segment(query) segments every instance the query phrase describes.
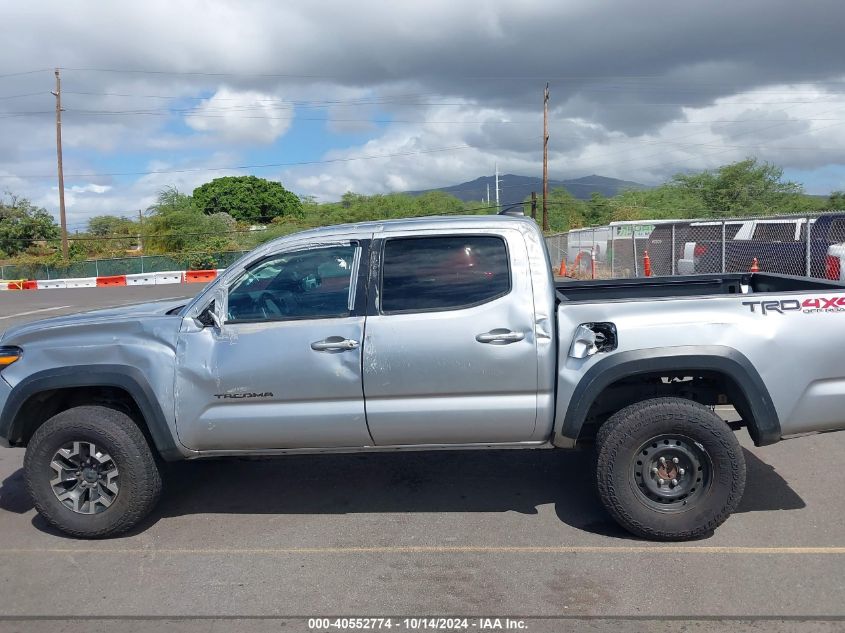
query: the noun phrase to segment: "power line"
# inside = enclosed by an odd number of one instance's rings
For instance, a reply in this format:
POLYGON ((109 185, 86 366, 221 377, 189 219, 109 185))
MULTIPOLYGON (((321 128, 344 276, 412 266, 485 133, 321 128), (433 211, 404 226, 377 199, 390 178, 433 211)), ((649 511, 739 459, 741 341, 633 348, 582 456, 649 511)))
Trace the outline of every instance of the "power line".
POLYGON ((0 96, 0 100, 4 100, 22 98, 26 97, 44 95, 50 93, 43 91, 35 92, 21 94, 13 95, 0 96))
MULTIPOLYGON (((134 176, 139 175, 167 174, 248 169, 255 169, 333 163, 351 162, 358 160, 367 160, 426 154, 467 149, 474 149, 469 145, 458 145, 449 147, 374 155, 369 155, 330 159, 307 161, 300 161, 231 166, 191 168, 167 170, 157 170, 126 172, 94 173, 87 173, 65 174, 68 177, 134 176)), ((53 175, 23 175, 21 176, 0 176, 0 178, 11 179, 35 179, 51 177, 53 175)))
MULTIPOLYGON (((89 72, 189 76, 278 78, 333 79, 339 75, 302 73, 260 73, 193 71, 187 70, 90 67, 62 67, 61 70, 76 72, 89 72)), ((528 75, 524 74, 500 75, 486 73, 484 74, 450 74, 449 77, 481 79, 533 79, 541 76, 557 80, 584 80, 595 81, 618 80, 628 81, 632 80, 645 81, 677 82, 677 79, 664 74, 658 75, 630 74, 626 75, 547 75, 528 75)), ((807 79, 795 81, 785 78, 767 81, 767 85, 836 85, 845 83, 844 79, 807 79)), ((733 86, 744 85, 749 82, 738 81, 704 82, 695 80, 698 85, 719 86, 733 86)), ((41 72, 37 70, 27 72, 41 72)))
MULTIPOLYGON (((475 120, 452 120, 377 118, 308 117, 292 114, 290 116, 278 117, 267 115, 233 115, 229 113, 267 110, 262 106, 238 106, 234 107, 204 108, 198 107, 182 109, 136 110, 84 110, 69 108, 62 110, 70 114, 79 114, 89 116, 167 116, 177 114, 184 114, 201 118, 235 118, 269 120, 288 120, 342 122, 447 124, 484 125, 492 124, 499 125, 537 125, 537 120, 495 120, 491 119, 475 120)), ((789 123, 829 121, 838 121, 842 119, 809 117, 776 119, 775 118, 760 118, 724 119, 711 119, 671 121, 670 125, 707 125, 715 123, 760 123, 780 122, 789 123)), ((0 112, 0 118, 50 114, 50 111, 0 112)))
POLYGON ((34 74, 44 72, 51 72, 55 69, 49 68, 44 69, 39 69, 24 71, 2 74, 0 74, 0 79, 5 78, 21 76, 34 74))

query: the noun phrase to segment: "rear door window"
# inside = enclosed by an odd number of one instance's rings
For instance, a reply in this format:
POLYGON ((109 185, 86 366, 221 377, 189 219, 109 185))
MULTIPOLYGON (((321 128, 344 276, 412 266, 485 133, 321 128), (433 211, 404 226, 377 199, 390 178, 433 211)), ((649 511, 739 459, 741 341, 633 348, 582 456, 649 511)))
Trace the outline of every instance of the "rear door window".
POLYGON ((497 236, 469 236, 456 236, 406 237, 387 239, 384 244, 381 286, 381 313, 393 313, 454 310, 478 305, 506 295, 511 287, 508 252, 504 239, 497 236))

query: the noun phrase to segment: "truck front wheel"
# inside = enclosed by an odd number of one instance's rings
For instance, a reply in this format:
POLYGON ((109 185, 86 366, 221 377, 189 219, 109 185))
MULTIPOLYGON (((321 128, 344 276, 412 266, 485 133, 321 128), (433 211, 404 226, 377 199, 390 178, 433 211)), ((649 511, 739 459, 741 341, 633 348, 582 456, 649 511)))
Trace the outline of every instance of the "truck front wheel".
POLYGON ((642 537, 659 540, 689 540, 708 534, 726 520, 739 504, 744 490, 746 473, 743 452, 734 434, 725 423, 705 406, 681 398, 656 398, 636 403, 617 412, 600 428, 597 440, 597 487, 601 501, 616 521, 627 530, 642 537))
POLYGON ((103 406, 78 406, 59 413, 38 428, 28 444, 24 461, 25 482, 38 512, 53 526, 70 535, 85 538, 102 538, 117 535, 131 528, 148 515, 158 500, 162 485, 160 470, 144 435, 132 419, 122 412, 103 406))

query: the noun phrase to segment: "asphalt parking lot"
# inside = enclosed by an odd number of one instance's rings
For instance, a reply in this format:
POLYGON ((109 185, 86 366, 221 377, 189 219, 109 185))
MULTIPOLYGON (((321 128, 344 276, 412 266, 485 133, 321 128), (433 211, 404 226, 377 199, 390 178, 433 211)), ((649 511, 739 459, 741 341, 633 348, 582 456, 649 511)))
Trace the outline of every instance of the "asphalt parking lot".
MULTIPOLYGON (((64 618, 75 616, 184 616, 479 615, 545 616, 531 621, 529 630, 565 630, 577 624, 588 630, 630 630, 627 619, 581 620, 586 616, 662 616, 655 620, 636 620, 635 630, 681 630, 676 617, 802 616, 800 622, 705 620, 700 626, 722 624, 728 630, 840 630, 836 616, 845 616, 845 433, 813 436, 756 449, 742 432, 749 472, 746 493, 738 512, 711 537, 687 544, 648 543, 628 536, 607 517, 592 490, 589 454, 546 450, 302 456, 265 460, 213 461, 175 464, 169 469, 166 492, 154 515, 126 537, 103 541, 75 541, 52 530, 36 514, 23 486, 21 449, 0 449, 0 614, 1 630, 71 630, 64 618), (34 616, 53 616, 56 620, 26 619, 34 616)), ((200 286, 171 286, 0 293, 0 330, 20 322, 94 308, 191 295, 200 286)), ((111 620, 98 620, 85 630, 112 629, 111 620)), ((193 630, 189 621, 172 621, 172 629, 193 630)), ((249 630, 251 619, 225 630, 249 630)))

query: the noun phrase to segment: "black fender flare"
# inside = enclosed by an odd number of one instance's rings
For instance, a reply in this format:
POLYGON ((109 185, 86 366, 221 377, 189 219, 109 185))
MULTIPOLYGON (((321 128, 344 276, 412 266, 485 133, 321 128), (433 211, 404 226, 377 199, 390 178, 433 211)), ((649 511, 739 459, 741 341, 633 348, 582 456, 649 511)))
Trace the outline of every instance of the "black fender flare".
POLYGON ((138 368, 124 365, 98 364, 59 367, 36 372, 20 381, 12 390, 0 415, 0 435, 6 438, 13 444, 20 441, 23 434, 23 421, 19 413, 24 404, 33 396, 48 390, 78 387, 113 387, 123 389, 133 398, 141 413, 157 450, 164 459, 170 461, 183 458, 157 398, 153 390, 143 374, 138 368))
POLYGON ((684 346, 646 349, 615 353, 597 362, 584 375, 575 388, 559 434, 571 442, 577 440, 590 408, 602 391, 619 380, 637 375, 662 371, 690 370, 713 371, 725 374, 736 384, 747 402, 751 419, 746 421, 755 446, 763 446, 778 442, 782 436, 780 422, 774 404, 763 380, 748 358, 732 347, 713 345, 709 346, 684 346))

